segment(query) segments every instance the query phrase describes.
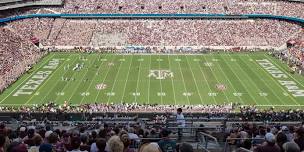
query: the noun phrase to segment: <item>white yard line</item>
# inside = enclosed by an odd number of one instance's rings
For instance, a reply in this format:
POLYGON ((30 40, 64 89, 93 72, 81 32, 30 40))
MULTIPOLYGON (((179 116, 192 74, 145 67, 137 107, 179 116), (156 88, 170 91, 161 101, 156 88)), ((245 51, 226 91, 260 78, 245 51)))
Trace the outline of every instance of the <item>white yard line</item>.
POLYGON ((128 81, 129 76, 132 63, 134 56, 131 57, 131 62, 130 62, 128 70, 127 75, 125 82, 123 93, 122 97, 121 98, 121 105, 123 102, 123 100, 125 93, 126 88, 128 81))
POLYGON ((39 68, 41 68, 52 59, 55 55, 54 53, 51 57, 50 55, 47 60, 43 62, 45 63, 41 64, 41 66, 40 66, 34 71, 32 73, 29 77, 24 80, 16 87, 2 100, 1 100, 0 104, 1 103, 5 100, 13 93, 17 90, 15 89, 19 89, 19 88, 23 83, 27 81, 35 74, 36 74, 37 71, 41 69, 39 68))
MULTIPOLYGON (((214 75, 214 77, 216 80, 217 84, 220 83, 218 80, 217 76, 216 78, 216 73, 215 75, 211 67, 209 65, 208 67, 211 71, 212 75, 214 75)), ((229 102, 229 100, 226 94, 223 92, 224 95, 227 101, 225 102, 229 102)), ((204 59, 207 63, 207 58, 206 60, 205 56, 203 56, 204 59)), ((217 102, 216 100, 216 104, 219 104, 217 102)))
MULTIPOLYGON (((197 63, 200 71, 203 76, 203 77, 207 84, 209 91, 210 94, 212 91, 210 86, 204 73, 202 70, 202 68, 201 68, 199 63, 197 63)), ((217 104, 214 96, 212 96, 214 103, 217 104)), ((199 62, 201 62, 200 60, 199 62)))
MULTIPOLYGON (((151 82, 151 78, 149 77, 148 76, 149 80, 148 93, 148 105, 150 102, 150 90, 151 82)), ((149 67, 149 71, 151 68, 151 64, 152 60, 151 62, 152 58, 151 60, 152 56, 151 54, 150 56, 149 60, 150 58, 149 67)))
MULTIPOLYGON (((102 82, 102 85, 104 83, 111 68, 108 68, 107 72, 102 82)), ((97 99, 99 95, 102 90, 99 90, 94 100, 94 102, 97 102, 97 99)), ((116 55, 115 54, 111 61, 112 63, 117 56, 118 55, 116 55)), ((113 90, 114 85, 112 88, 113 90)), ((105 62, 107 61, 102 61, 105 62)), ((120 63, 121 65, 121 62, 120 63)), ((114 64, 114 66, 115 66, 115 65, 114 64)), ((111 90, 111 92, 112 92, 112 91, 111 90)))
MULTIPOLYGON (((237 77, 238 81, 240 81, 242 86, 244 87, 242 88, 245 88, 244 92, 246 90, 248 95, 254 100, 254 101, 256 105, 258 100, 253 96, 252 96, 250 92, 243 83, 242 79, 240 78, 239 77, 236 73, 234 73, 233 69, 230 67, 228 63, 226 63, 229 69, 232 71, 233 75, 235 75, 237 77)), ((224 62, 226 62, 224 58, 222 57, 224 60, 224 62)), ((243 94, 246 94, 242 92, 240 92, 243 94)))
MULTIPOLYGON (((268 87, 277 98, 280 99, 280 97, 276 94, 277 90, 276 91, 272 91, 274 90, 270 87, 272 86, 269 86, 267 82, 265 82, 261 77, 261 79, 268 87)), ((264 68, 261 68, 267 76, 271 78, 274 82, 279 82, 276 80, 271 76, 270 75, 264 68)), ((276 83, 275 84, 280 87, 283 92, 288 92, 289 95, 289 92, 284 89, 280 84, 276 83)), ((295 103, 300 105, 295 99, 289 96, 288 97, 292 99, 295 103)), ((254 61, 255 64, 259 67, 261 66, 254 61)), ((252 59, 248 54, 246 55, 251 59, 252 59)), ((284 103, 285 102, 281 103, 284 104, 284 103)))
MULTIPOLYGON (((136 86, 135 97, 135 103, 137 103, 137 99, 138 87, 140 74, 141 62, 144 62, 142 61, 138 61, 140 62, 139 65, 139 69, 137 79, 137 80, 136 84, 137 82, 136 86)), ((140 60, 142 58, 141 54, 140 56, 140 60)))
MULTIPOLYGON (((254 83, 247 73, 247 72, 244 71, 241 66, 237 63, 236 64, 239 68, 240 69, 244 72, 249 81, 250 82, 254 85, 251 86, 255 86, 256 89, 260 91, 258 92, 262 92, 260 88, 254 83)), ((251 92, 249 92, 249 91, 244 84, 245 89, 247 90, 249 95, 255 100, 254 102, 256 103, 258 100, 253 96, 251 96, 251 92)), ((234 74, 239 80, 241 82, 242 82, 240 78, 239 79, 238 75, 234 73, 233 69, 228 65, 230 64, 227 64, 228 66, 234 74)), ((264 97, 268 102, 270 105, 271 103, 268 98, 264 97)), ((231 58, 229 53, 228 52, 228 56, 231 58)))
MULTIPOLYGON (((161 93, 161 103, 163 106, 163 91, 162 87, 161 78, 160 80, 159 83, 160 81, 161 93)), ((162 61, 158 60, 160 61, 157 61, 159 66, 159 70, 161 70, 160 67, 160 62, 162 61)), ((158 59, 161 59, 159 57, 161 56, 158 56, 158 59)))
POLYGON ((203 103, 203 101, 199 90, 198 87, 195 76, 194 75, 192 68, 189 63, 188 61, 188 57, 186 56, 185 55, 186 59, 186 60, 192 74, 192 77, 194 80, 197 92, 200 98, 202 105, 203 103))
MULTIPOLYGON (((57 80, 55 85, 49 90, 47 94, 49 94, 52 90, 55 86, 56 87, 60 80, 57 80)), ((60 92, 62 92, 68 84, 66 84, 63 89, 60 90, 60 92)), ((68 70, 66 70, 63 75, 64 76, 67 72, 68 74, 68 70)), ((56 101, 59 97, 60 96, 57 96, 54 101, 56 101)), ((76 57, 75 60, 74 59, 72 63, 75 63, 73 62, 77 61, 76 57)), ((46 96, 42 99, 44 100, 47 96, 46 96)), ((72 74, 72 75, 73 76, 75 73, 72 74)))
MULTIPOLYGON (((47 83, 55 74, 63 65, 66 65, 64 63, 68 60, 66 60, 62 63, 61 64, 59 67, 58 66, 56 70, 52 72, 51 76, 49 77, 48 78, 35 92, 39 92, 39 90, 43 88, 47 83)), ((49 91, 42 100, 41 102, 44 102, 44 100, 50 92, 52 89, 49 89, 49 91)), ((29 100, 26 100, 28 101, 24 104, 28 104, 28 102, 30 102, 34 96, 33 94, 29 100)), ((70 55, 66 58, 68 58, 72 55, 70 55)), ((53 87, 54 88, 56 85, 53 87)))
MULTIPOLYGON (((124 61, 119 61, 120 63, 118 71, 116 74, 114 81, 113 86, 111 90, 112 93, 113 91, 114 90, 117 79, 117 77, 119 74, 121 70, 120 71, 121 66, 123 63, 122 62, 124 61)), ((109 104, 109 102, 112 96, 109 96, 108 101, 107 99, 107 104, 109 104)), ((123 57, 124 59, 124 56, 123 57)))
MULTIPOLYGON (((177 105, 176 96, 175 89, 172 77, 171 79, 171 82, 172 84, 174 97, 175 105, 177 105)), ((167 56, 169 63, 169 69, 171 69, 171 64, 169 56, 167 56)))
MULTIPOLYGON (((179 66, 179 70, 181 74, 182 78, 185 91, 188 93, 185 83, 184 77, 182 72, 180 62, 178 62, 179 66)), ((188 104, 190 105, 189 95, 188 97, 187 95, 188 104)), ((179 57, 178 56, 178 58, 179 58, 179 57)))
MULTIPOLYGON (((89 92, 88 91, 93 83, 97 75, 95 73, 95 75, 92 79, 90 83, 88 88, 87 88, 85 92, 89 92)), ((102 62, 102 63, 99 67, 97 71, 97 73, 99 73, 102 66, 105 62, 106 61, 102 62)), ((80 104, 80 106, 85 98, 85 96, 84 96, 81 101, 80 104)), ((101 55, 99 54, 98 60, 99 60, 101 55)), ((106 58, 108 54, 106 54, 105 58, 106 58)))
MULTIPOLYGON (((231 82, 227 75, 225 73, 221 66, 219 64, 219 67, 222 72, 224 76, 228 81, 232 87, 235 93, 239 92, 235 89, 235 87, 234 86, 231 82)), ((244 100, 243 102, 240 96, 238 96, 239 100, 244 104, 245 104, 244 100)), ((225 62, 225 61, 224 60, 224 62, 225 62)))
MULTIPOLYGON (((87 70, 82 77, 80 81, 74 89, 74 90, 68 100, 69 103, 75 93, 78 89, 80 85, 83 81, 88 72, 88 69, 84 69, 82 70, 87 70)), ((92 65, 96 60, 97 59, 98 61, 99 58, 96 58, 95 60, 90 63, 89 62, 87 68, 91 67, 92 65)), ((75 74, 74 72, 72 76, 75 74)), ((64 87, 65 88, 67 85, 64 87)), ((89 55, 88 56, 89 58, 89 55)))

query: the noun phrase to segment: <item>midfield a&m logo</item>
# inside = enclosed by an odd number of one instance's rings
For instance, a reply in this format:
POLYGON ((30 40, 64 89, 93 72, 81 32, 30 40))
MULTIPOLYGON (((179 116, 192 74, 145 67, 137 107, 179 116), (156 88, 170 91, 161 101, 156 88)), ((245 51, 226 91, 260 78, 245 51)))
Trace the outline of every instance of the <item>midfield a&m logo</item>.
POLYGON ((172 72, 169 70, 150 70, 148 77, 153 77, 160 80, 163 79, 167 79, 165 78, 169 77, 173 78, 174 76, 173 77, 173 72, 172 72))

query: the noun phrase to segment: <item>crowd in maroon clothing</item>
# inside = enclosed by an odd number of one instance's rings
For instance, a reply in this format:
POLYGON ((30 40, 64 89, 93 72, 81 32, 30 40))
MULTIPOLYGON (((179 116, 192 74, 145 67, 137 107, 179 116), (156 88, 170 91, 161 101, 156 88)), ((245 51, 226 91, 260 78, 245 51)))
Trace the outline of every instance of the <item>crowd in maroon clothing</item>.
POLYGON ((0 60, 1 58, 0 67, 0 92, 7 87, 13 82, 17 80, 19 76, 21 76, 26 70, 28 68, 39 60, 42 54, 40 53, 38 48, 33 45, 30 41, 17 33, 17 32, 5 27, 0 27, 0 60))
POLYGON ((154 13, 152 14, 161 13, 165 14, 174 13, 193 13, 216 14, 268 14, 289 16, 304 17, 303 13, 301 13, 304 6, 304 3, 296 3, 280 0, 216 0, 212 1, 208 0, 173 0, 175 1, 167 0, 131 0, 127 1, 119 0, 109 0, 105 1, 93 0, 88 0, 84 1, 80 0, 66 0, 63 8, 55 8, 51 9, 62 13, 154 13))

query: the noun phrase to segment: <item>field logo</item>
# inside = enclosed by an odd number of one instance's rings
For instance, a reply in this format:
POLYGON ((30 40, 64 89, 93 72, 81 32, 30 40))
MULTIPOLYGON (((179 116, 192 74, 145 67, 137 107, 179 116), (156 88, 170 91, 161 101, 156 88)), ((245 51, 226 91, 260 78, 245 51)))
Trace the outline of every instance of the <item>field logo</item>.
POLYGON ((154 77, 159 80, 166 79, 168 77, 169 77, 173 78, 174 76, 173 77, 173 72, 172 72, 169 70, 150 70, 148 77, 154 77))
POLYGON ((216 84, 216 86, 217 90, 222 91, 223 91, 227 89, 225 85, 223 84, 216 84))
POLYGON ((100 84, 98 84, 94 87, 98 90, 103 90, 107 88, 107 85, 102 83, 100 84))
POLYGON ((109 66, 114 66, 114 63, 113 62, 109 62, 108 65, 109 66))

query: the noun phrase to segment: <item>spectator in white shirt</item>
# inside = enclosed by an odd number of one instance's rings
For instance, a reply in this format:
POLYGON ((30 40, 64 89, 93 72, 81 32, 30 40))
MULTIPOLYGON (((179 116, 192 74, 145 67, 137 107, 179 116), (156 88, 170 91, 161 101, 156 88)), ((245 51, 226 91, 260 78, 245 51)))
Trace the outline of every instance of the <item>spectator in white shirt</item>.
POLYGON ((180 108, 177 109, 177 116, 176 117, 178 128, 179 126, 178 131, 178 140, 181 140, 182 136, 182 130, 184 126, 185 128, 185 119, 182 113, 182 109, 180 108))

